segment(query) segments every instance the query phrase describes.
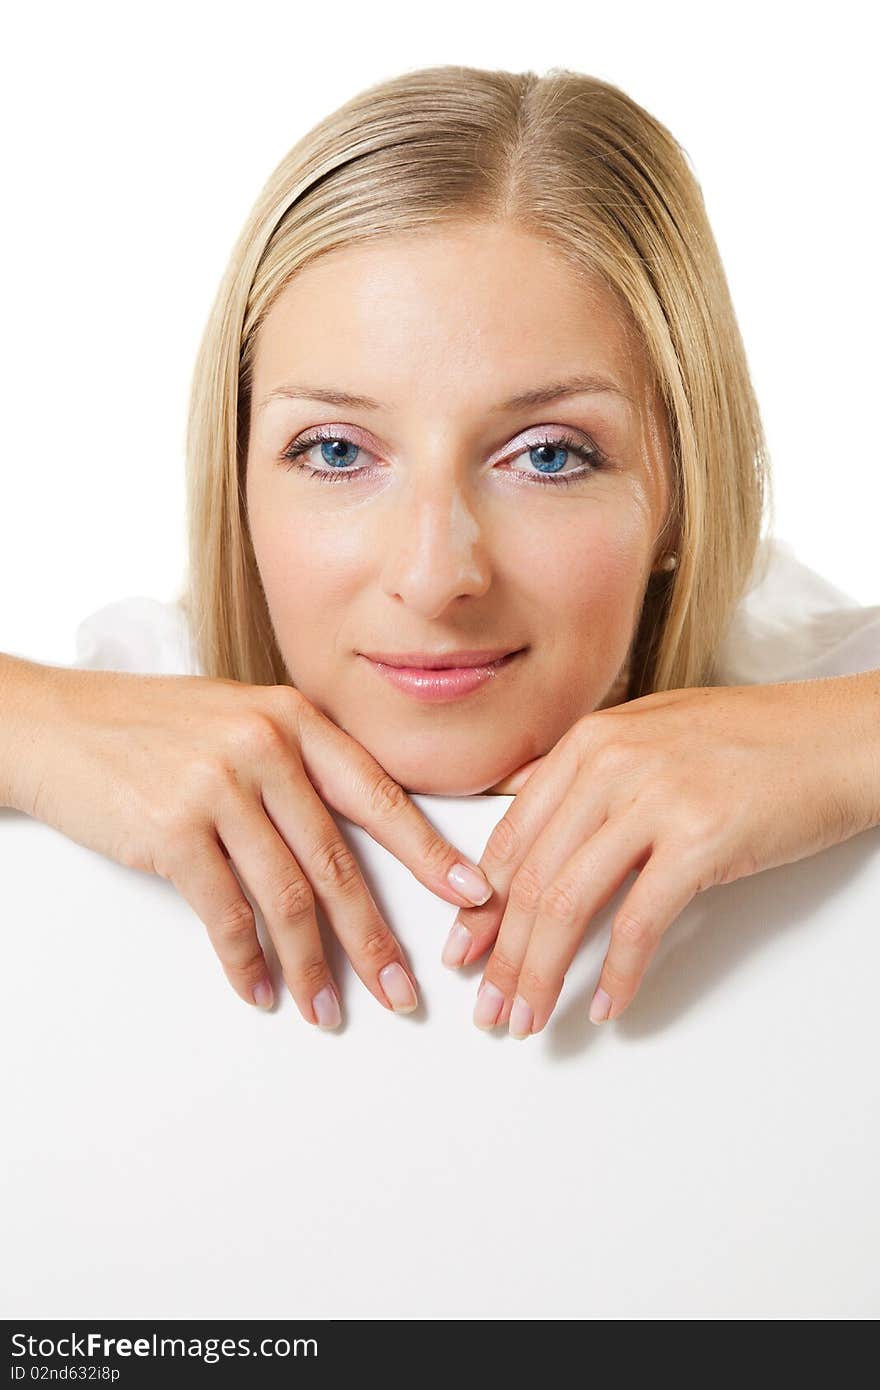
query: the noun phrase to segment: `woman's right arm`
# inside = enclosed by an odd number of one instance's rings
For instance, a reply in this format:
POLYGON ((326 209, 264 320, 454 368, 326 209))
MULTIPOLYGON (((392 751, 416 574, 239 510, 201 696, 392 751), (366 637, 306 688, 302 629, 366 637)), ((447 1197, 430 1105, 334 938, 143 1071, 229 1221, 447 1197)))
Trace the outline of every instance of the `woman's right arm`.
POLYGON ((418 1002, 402 949, 383 920, 354 858, 327 809, 327 802, 394 854, 425 886, 456 907, 474 905, 452 882, 461 863, 483 877, 465 857, 438 834, 407 795, 366 750, 290 686, 256 686, 231 680, 54 667, 0 654, 0 800, 125 865, 153 872, 171 882, 201 918, 232 987, 247 1003, 272 1004, 271 981, 251 908, 235 872, 259 903, 291 993, 306 1021, 332 1027, 339 1021, 339 994, 324 953, 315 911, 317 899, 361 980, 384 1007, 408 1013, 418 1002))

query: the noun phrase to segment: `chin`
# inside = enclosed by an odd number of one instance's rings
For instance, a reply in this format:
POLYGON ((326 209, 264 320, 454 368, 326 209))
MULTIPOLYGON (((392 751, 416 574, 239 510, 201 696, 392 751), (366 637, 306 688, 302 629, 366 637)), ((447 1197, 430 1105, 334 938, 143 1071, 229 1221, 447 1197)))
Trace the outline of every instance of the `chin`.
MULTIPOLYGON (((361 730, 360 741, 370 754, 406 793, 450 797, 466 797, 489 793, 493 787, 511 776, 528 754, 512 759, 509 750, 487 748, 485 739, 465 738, 453 731, 441 740, 435 728, 397 739, 393 748, 386 748, 387 736, 380 740, 365 737, 361 730)), ((359 737, 357 729, 347 729, 355 739, 359 737)))
POLYGON ((387 770, 407 793, 452 797, 464 797, 484 794, 499 780, 499 770, 475 766, 473 761, 468 767, 467 760, 456 759, 457 765, 450 759, 448 766, 443 767, 441 758, 433 757, 429 768, 414 771, 411 765, 396 772, 391 764, 384 764, 387 770))
POLYGON ((446 797, 464 797, 482 794, 488 790, 496 779, 490 777, 476 784, 459 782, 455 783, 447 782, 439 786, 436 779, 426 778, 412 778, 397 779, 402 787, 408 794, 445 796, 446 797))

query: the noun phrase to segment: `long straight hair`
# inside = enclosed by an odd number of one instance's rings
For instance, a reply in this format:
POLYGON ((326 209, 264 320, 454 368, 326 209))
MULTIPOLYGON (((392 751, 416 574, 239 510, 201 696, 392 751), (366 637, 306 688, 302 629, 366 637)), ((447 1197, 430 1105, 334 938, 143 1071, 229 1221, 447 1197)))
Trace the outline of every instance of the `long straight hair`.
POLYGON ((503 221, 548 243, 574 268, 600 280, 622 303, 639 336, 667 418, 673 475, 663 539, 679 553, 677 569, 650 578, 629 656, 626 700, 657 691, 709 683, 716 654, 756 563, 766 502, 772 511, 769 468, 761 421, 724 272, 700 189, 683 150, 664 126, 617 87, 585 74, 555 67, 542 76, 449 65, 412 71, 369 87, 329 115, 298 141, 271 174, 245 223, 226 268, 199 347, 190 396, 186 446, 189 569, 182 603, 203 674, 258 684, 291 683, 275 637, 248 530, 245 479, 254 351, 261 324, 290 279, 322 253, 386 235, 476 220, 503 221))

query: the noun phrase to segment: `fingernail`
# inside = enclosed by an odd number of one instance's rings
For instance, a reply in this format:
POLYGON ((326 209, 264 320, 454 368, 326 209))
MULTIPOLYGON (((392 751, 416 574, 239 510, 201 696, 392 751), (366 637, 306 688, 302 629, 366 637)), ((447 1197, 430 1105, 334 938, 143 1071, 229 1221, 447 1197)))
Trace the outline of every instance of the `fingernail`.
POLYGON ((504 996, 492 983, 484 980, 479 989, 473 1015, 473 1021, 476 1026, 485 1029, 491 1029, 495 1025, 504 1002, 504 996))
POLYGON ((406 1013, 413 1011, 417 1006, 417 996, 412 983, 405 971, 399 963, 392 963, 384 968, 379 974, 379 979, 386 996, 394 1011, 406 1013))
POLYGON ((491 897, 494 890, 491 885, 479 869, 464 862, 458 862, 448 871, 447 879, 451 886, 464 896, 474 905, 482 905, 491 897))
POLYGON ((517 994, 513 1003, 509 1020, 509 1035, 516 1038, 524 1038, 530 1034, 534 1016, 532 1009, 522 997, 517 994))
POLYGON ((462 964, 472 944, 473 940, 472 933, 457 920, 451 928, 444 947, 441 959, 444 964, 449 967, 457 967, 462 964))
POLYGON ((598 1024, 607 1019, 612 1003, 611 997, 603 988, 597 987, 591 1005, 589 1015, 591 1021, 598 1024))
POLYGON ((255 985, 252 990, 254 1001, 259 1007, 267 1009, 272 1007, 273 999, 273 991, 271 983, 268 978, 264 978, 255 985))
POLYGON ((318 1021, 318 1026, 329 1029, 337 1028, 341 1021, 341 1012, 338 999, 332 988, 328 984, 312 999, 312 1006, 318 1021))

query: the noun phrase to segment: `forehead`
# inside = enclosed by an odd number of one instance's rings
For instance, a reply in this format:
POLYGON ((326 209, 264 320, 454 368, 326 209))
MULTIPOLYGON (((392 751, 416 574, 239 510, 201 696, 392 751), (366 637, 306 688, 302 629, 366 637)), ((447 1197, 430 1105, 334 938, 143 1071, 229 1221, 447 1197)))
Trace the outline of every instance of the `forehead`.
POLYGON ((401 406, 413 395, 456 386, 460 390, 510 386, 510 392, 549 377, 587 370, 607 373, 636 399, 646 388, 646 367, 638 336, 622 301, 599 279, 571 266, 543 240, 503 224, 466 224, 438 231, 386 235, 324 253, 295 275, 274 302, 259 331, 254 360, 254 395, 275 387, 300 368, 309 378, 332 381, 388 402, 390 390, 401 406))

